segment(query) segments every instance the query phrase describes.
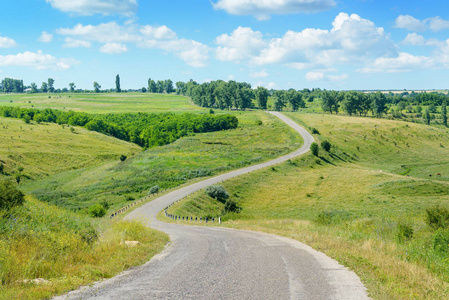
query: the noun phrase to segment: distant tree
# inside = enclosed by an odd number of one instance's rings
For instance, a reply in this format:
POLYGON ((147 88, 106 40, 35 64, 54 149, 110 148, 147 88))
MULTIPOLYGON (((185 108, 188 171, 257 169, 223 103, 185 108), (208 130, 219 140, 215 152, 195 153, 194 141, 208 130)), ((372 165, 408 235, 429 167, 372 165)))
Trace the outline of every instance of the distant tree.
POLYGON ((156 88, 156 84, 155 81, 150 78, 148 80, 148 92, 152 93, 156 93, 157 92, 156 88))
POLYGON ((318 156, 319 154, 319 147, 317 143, 313 142, 310 147, 310 149, 312 153, 314 156, 318 156))
POLYGON ((115 80, 116 86, 116 92, 119 93, 121 92, 120 83, 120 77, 118 73, 116 76, 116 82, 115 80))
POLYGON ((148 90, 144 87, 142 87, 141 90, 142 93, 146 93, 147 91, 148 90))
POLYGON ((51 78, 48 78, 48 92, 53 93, 54 93, 55 90, 54 85, 55 80, 51 78))
POLYGON ((293 111, 297 111, 300 107, 305 107, 305 103, 303 100, 302 94, 293 89, 290 90, 284 94, 287 102, 288 102, 290 106, 293 111))
POLYGON ((447 113, 446 100, 444 100, 442 104, 441 111, 441 117, 443 125, 448 126, 447 123, 447 113))
POLYGON ((424 120, 426 124, 426 125, 430 125, 431 116, 430 115, 429 109, 426 109, 425 113, 424 120))
POLYGON ((402 112, 406 107, 407 103, 404 101, 400 101, 397 105, 398 109, 402 112))
POLYGON ((327 152, 329 152, 331 147, 331 143, 329 141, 325 140, 322 143, 321 141, 321 146, 323 149, 324 150, 327 152))
POLYGON ((164 81, 164 88, 165 92, 169 94, 174 92, 175 91, 174 89, 172 80, 168 79, 164 81))
POLYGON ((5 180, 1 180, 0 183, 0 210, 6 210, 12 208, 12 207, 22 205, 24 202, 24 194, 16 188, 12 182, 10 181, 5 180))
POLYGON ((372 107, 373 113, 377 118, 381 118, 384 113, 385 113, 387 109, 386 104, 387 100, 386 95, 380 92, 376 92, 370 96, 372 100, 372 107))
POLYGON ((88 214, 92 217, 98 218, 102 217, 106 214, 106 210, 104 206, 99 203, 97 203, 89 207, 88 212, 88 214))
POLYGON ((342 103, 343 108, 345 112, 349 114, 350 116, 354 114, 359 111, 359 102, 360 104, 359 98, 356 92, 352 91, 350 91, 344 94, 344 99, 342 103))
POLYGON ((163 93, 165 89, 165 82, 161 80, 158 80, 156 83, 156 93, 163 93))
POLYGON ((76 85, 74 84, 76 83, 71 82, 73 83, 69 83, 70 92, 72 93, 75 92, 76 85))
POLYGON ((179 94, 184 95, 186 94, 187 90, 187 84, 183 82, 179 81, 180 82, 176 82, 176 92, 179 96, 179 94))
POLYGON ((95 93, 99 93, 100 92, 101 86, 98 82, 94 81, 93 85, 94 89, 94 91, 95 93))
POLYGON ((275 98, 274 109, 277 111, 282 111, 283 107, 285 107, 285 96, 284 98, 285 91, 277 90, 279 91, 275 91, 273 94, 275 98))
POLYGON ((122 162, 126 160, 127 158, 128 157, 122 154, 120 157, 120 161, 122 161, 122 162))
POLYGON ((255 95, 257 104, 260 109, 267 109, 267 104, 269 93, 269 92, 266 88, 262 87, 258 87, 255 91, 255 95))
POLYGON ((47 82, 42 82, 41 91, 43 93, 47 93, 48 91, 48 86, 47 82))
POLYGON ((37 83, 32 82, 31 85, 31 93, 36 93, 38 92, 38 88, 36 84, 37 83))
POLYGON ((324 91, 321 94, 322 102, 321 106, 323 110, 323 111, 333 113, 333 112, 338 113, 338 109, 339 107, 337 95, 338 92, 334 92, 324 91))

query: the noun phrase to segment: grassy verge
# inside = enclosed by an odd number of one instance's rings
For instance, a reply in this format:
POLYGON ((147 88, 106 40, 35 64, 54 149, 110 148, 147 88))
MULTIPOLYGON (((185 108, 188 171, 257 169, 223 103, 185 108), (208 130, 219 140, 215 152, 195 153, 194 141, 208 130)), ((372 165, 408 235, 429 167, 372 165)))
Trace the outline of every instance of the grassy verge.
POLYGON ((164 234, 148 228, 138 222, 131 222, 103 220, 101 224, 93 224, 90 219, 62 209, 42 203, 29 196, 23 207, 18 207, 7 213, 3 211, 0 221, 0 299, 46 299, 56 294, 61 294, 76 288, 104 278, 109 278, 132 266, 139 265, 149 260, 152 256, 161 251, 168 241, 168 237, 164 234), (23 280, 41 278, 48 281, 43 284, 27 283, 23 280), (126 247, 124 241, 138 241, 142 244, 135 247, 126 247))
MULTIPOLYGON (((448 130, 401 122, 325 115, 289 114, 294 119, 317 129, 322 134, 314 136, 319 140, 328 140, 333 145, 329 154, 320 148, 319 158, 309 154, 289 162, 226 181, 223 185, 241 209, 240 213, 226 213, 224 226, 270 232, 298 239, 335 258, 355 271, 362 279, 374 299, 447 299, 449 295, 449 275, 448 248, 445 242, 449 240, 447 231, 433 229, 426 222, 426 210, 436 206, 447 207, 449 190, 447 165, 445 148, 449 138, 448 130), (410 166, 407 174, 402 174, 403 166, 410 166)), ((190 215, 193 211, 204 215, 221 213, 224 206, 201 192, 186 202, 180 202, 168 212, 180 215, 190 215)))

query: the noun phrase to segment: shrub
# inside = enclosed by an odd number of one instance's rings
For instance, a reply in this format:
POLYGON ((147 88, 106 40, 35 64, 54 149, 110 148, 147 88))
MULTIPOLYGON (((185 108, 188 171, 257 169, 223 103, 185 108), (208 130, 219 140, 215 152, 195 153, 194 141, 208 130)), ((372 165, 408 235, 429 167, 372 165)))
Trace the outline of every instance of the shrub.
POLYGON ((397 238, 399 242, 403 242, 412 239, 414 231, 413 230, 412 226, 404 223, 399 223, 398 226, 397 238))
POLYGON ((224 188, 223 186, 219 185, 210 185, 212 186, 208 186, 205 191, 211 197, 218 200, 223 202, 225 200, 229 198, 229 194, 228 193, 224 188))
POLYGON ((106 210, 101 204, 97 203, 89 207, 88 212, 88 213, 91 217, 95 217, 98 218, 102 217, 106 214, 106 210))
POLYGON ((123 155, 120 156, 120 161, 122 161, 122 162, 126 160, 127 158, 127 156, 123 155))
POLYGON ((331 143, 328 141, 326 140, 321 143, 321 147, 327 152, 329 152, 331 147, 331 143))
POLYGON ((313 142, 310 147, 310 149, 312 153, 314 156, 318 156, 319 152, 319 147, 317 143, 313 142))
POLYGON ((159 185, 156 185, 152 187, 149 189, 149 194, 153 194, 158 193, 159 189, 160 189, 159 185))
POLYGON ((1 162, 0 164, 0 174, 3 173, 4 169, 4 166, 1 162))
POLYGON ((235 212, 239 210, 239 208, 235 202, 229 199, 227 201, 226 199, 225 205, 223 211, 225 213, 231 212, 235 212))
POLYGON ((319 213, 315 220, 316 223, 322 225, 327 225, 350 219, 350 213, 346 211, 332 210, 328 210, 330 211, 323 211, 319 213))
POLYGON ((428 225, 433 229, 435 229, 444 228, 449 226, 449 211, 447 208, 443 207, 436 206, 425 210, 427 211, 426 212, 426 218, 425 220, 428 225))
POLYGON ((315 128, 312 128, 312 134, 316 134, 320 135, 319 131, 315 128))
POLYGON ((11 207, 22 205, 24 202, 24 194, 15 187, 12 182, 4 180, 3 180, 1 181, 0 182, 0 210, 13 208, 11 207))
POLYGON ((446 255, 449 251, 449 230, 447 229, 439 228, 435 233, 432 240, 433 247, 434 251, 440 254, 446 255))

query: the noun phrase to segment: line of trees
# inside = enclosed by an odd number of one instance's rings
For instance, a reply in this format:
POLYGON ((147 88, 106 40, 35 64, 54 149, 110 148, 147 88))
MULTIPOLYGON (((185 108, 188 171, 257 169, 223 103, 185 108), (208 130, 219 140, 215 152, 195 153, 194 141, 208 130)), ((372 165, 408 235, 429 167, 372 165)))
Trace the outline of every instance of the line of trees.
POLYGON ((39 123, 44 122, 63 124, 67 124, 73 126, 80 126, 92 131, 95 131, 112 136, 119 139, 135 143, 146 148, 164 145, 173 142, 181 137, 195 133, 208 132, 232 129, 237 128, 238 124, 238 119, 234 116, 226 114, 193 114, 189 113, 181 114, 166 113, 160 114, 138 113, 91 115, 87 113, 49 109, 40 110, 36 109, 2 106, 0 106, 0 116, 5 117, 22 119, 27 123, 34 121, 39 123))
POLYGON ((387 96, 380 92, 373 93, 369 94, 361 92, 349 91, 347 92, 343 91, 339 92, 335 91, 322 91, 320 95, 322 99, 322 104, 321 104, 323 111, 338 114, 340 108, 342 108, 349 116, 358 114, 365 117, 370 110, 375 117, 380 117, 387 112, 387 96))

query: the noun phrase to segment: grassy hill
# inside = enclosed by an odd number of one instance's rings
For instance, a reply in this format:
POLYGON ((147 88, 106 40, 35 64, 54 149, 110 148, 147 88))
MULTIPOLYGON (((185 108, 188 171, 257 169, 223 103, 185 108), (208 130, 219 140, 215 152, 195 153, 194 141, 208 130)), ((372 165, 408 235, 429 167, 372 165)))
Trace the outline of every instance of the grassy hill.
MULTIPOLYGON (((287 113, 290 117, 298 122, 317 129, 321 135, 314 135, 318 141, 329 140, 332 146, 329 154, 320 148, 319 158, 310 154, 275 167, 255 172, 227 181, 223 185, 241 210, 240 213, 228 213, 223 216, 225 226, 270 232, 295 238, 327 253, 355 271, 361 277, 374 299, 447 299, 449 295, 449 265, 447 260, 449 235, 448 231, 432 229, 426 222, 427 210, 436 206, 449 207, 449 173, 447 151, 449 144, 449 130, 397 121, 315 114, 287 113)), ((195 196, 173 207, 170 213, 182 215, 205 215, 215 216, 223 213, 224 204, 210 198, 203 192, 198 192, 195 196)))
POLYGON ((23 120, 0 118, 0 162, 4 165, 6 174, 13 174, 20 168, 25 169, 21 172, 28 177, 36 179, 62 172, 119 160, 120 155, 132 156, 142 151, 139 146, 119 140, 94 132, 82 128, 74 127, 74 132, 70 131, 71 127, 54 124, 26 124, 23 120))

